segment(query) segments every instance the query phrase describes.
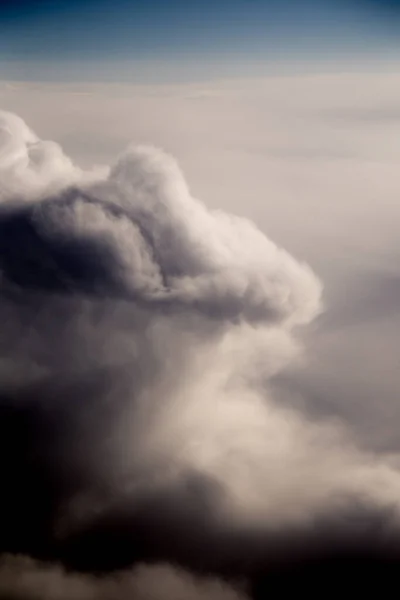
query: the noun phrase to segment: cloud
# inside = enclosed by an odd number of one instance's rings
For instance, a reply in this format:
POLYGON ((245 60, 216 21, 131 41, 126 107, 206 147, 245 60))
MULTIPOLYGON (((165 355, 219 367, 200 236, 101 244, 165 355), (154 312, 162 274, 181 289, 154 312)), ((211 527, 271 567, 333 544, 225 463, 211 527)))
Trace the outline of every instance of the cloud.
POLYGON ((11 600, 125 600, 130 597, 139 600, 217 600, 244 600, 245 596, 217 579, 196 577, 167 565, 150 566, 141 565, 132 570, 101 578, 91 576, 68 573, 58 565, 48 565, 39 563, 25 557, 4 556, 0 562, 0 598, 11 600))
POLYGON ((266 556, 267 563, 285 539, 295 549, 299 538, 306 547, 316 530, 324 542, 331 537, 332 525, 322 525, 330 515, 344 515, 345 531, 354 523, 354 506, 368 506, 396 525, 400 480, 396 465, 387 457, 378 458, 357 448, 350 434, 340 422, 309 420, 300 412, 278 403, 271 393, 269 378, 302 353, 296 337, 297 326, 309 324, 321 311, 321 283, 308 266, 300 263, 268 239, 249 221, 207 208, 193 197, 174 158, 152 147, 131 147, 111 167, 84 171, 70 161, 58 145, 40 140, 18 117, 2 112, 0 122, 0 272, 0 310, 4 324, 0 336, 0 464, 4 491, 0 499, 1 550, 61 562, 71 568, 95 572, 124 568, 141 561, 166 561, 209 572, 249 572, 244 553, 252 555, 256 571, 266 556))
MULTIPOLYGON (((152 148, 137 148, 125 153, 112 169, 107 180, 87 190, 68 188, 60 197, 43 199, 41 205, 31 205, 2 216, 2 227, 7 238, 7 231, 29 230, 32 243, 62 261, 62 268, 55 270, 64 274, 74 288, 79 285, 69 268, 80 244, 88 245, 88 251, 80 254, 80 261, 91 258, 101 264, 103 257, 96 257, 97 252, 107 254, 111 263, 108 268, 109 278, 119 277, 120 295, 130 296, 147 303, 178 304, 233 318, 242 317, 246 320, 308 322, 318 310, 320 285, 307 266, 297 264, 291 257, 268 240, 250 223, 221 213, 211 214, 198 202, 191 197, 178 167, 172 158, 152 148)), ((77 176, 72 164, 56 144, 38 141, 28 128, 15 117, 4 116, 5 123, 2 128, 4 141, 0 166, 5 181, 16 181, 16 190, 5 189, 4 196, 18 195, 20 182, 30 182, 36 176, 42 186, 35 193, 43 194, 52 178, 77 176)), ((93 264, 87 266, 84 278, 89 278, 95 270, 93 264)), ((8 274, 7 257, 4 251, 3 271, 8 274)))
POLYGON ((37 197, 39 193, 44 194, 49 191, 60 189, 78 179, 83 181, 86 175, 90 180, 91 174, 84 174, 72 164, 70 160, 63 153, 60 147, 54 142, 40 140, 17 115, 6 112, 0 112, 0 171, 2 176, 0 191, 0 201, 5 201, 15 194, 20 194, 27 198, 37 197))

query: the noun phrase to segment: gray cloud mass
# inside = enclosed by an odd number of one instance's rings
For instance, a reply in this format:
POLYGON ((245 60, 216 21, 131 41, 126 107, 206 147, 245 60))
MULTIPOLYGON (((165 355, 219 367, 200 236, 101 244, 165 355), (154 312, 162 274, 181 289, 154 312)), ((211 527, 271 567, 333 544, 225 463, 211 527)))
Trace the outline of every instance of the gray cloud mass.
MULTIPOLYGON (((60 568, 8 557, 0 568, 0 591, 4 597, 27 597, 27 577, 32 598, 125 598, 125 584, 134 598, 153 585, 151 572, 164 567, 137 566, 116 584, 111 577, 101 586, 94 574, 129 568, 140 563, 168 562, 193 571, 222 576, 237 585, 240 578, 254 578, 281 553, 283 540, 289 540, 287 555, 308 544, 317 549, 334 531, 353 531, 354 513, 376 513, 383 522, 370 535, 385 539, 387 522, 397 528, 400 480, 395 461, 358 448, 343 422, 311 419, 271 395, 270 378, 302 355, 296 328, 310 323, 321 311, 321 284, 310 268, 274 244, 248 220, 210 209, 194 198, 174 158, 153 147, 131 147, 111 166, 82 170, 70 160, 56 143, 40 140, 19 117, 3 111, 0 115, 0 311, 3 323, 0 335, 0 467, 3 489, 0 501, 1 551, 53 562, 91 575, 69 575, 60 568), (49 592, 54 576, 64 591, 49 592), (27 572, 23 579, 12 575, 27 572)), ((142 598, 238 598, 242 594, 221 581, 200 579, 167 565, 167 586, 142 598)), ((359 528, 369 541, 372 516, 359 528)), ((258 583, 245 589, 255 598, 261 598, 258 583)))

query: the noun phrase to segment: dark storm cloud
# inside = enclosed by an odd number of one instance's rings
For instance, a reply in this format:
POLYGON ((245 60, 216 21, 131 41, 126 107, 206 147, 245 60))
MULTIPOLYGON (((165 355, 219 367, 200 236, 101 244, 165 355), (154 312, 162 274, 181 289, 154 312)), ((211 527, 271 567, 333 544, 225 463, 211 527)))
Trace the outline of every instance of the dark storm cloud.
MULTIPOLYGON (((239 586, 253 581, 253 597, 259 598, 265 582, 277 570, 289 574, 306 560, 306 574, 315 560, 334 549, 344 556, 350 551, 377 546, 378 556, 392 556, 392 534, 397 528, 400 477, 394 465, 357 450, 347 433, 329 423, 310 422, 301 414, 281 405, 269 394, 268 379, 296 354, 295 327, 310 322, 320 311, 321 285, 308 266, 299 264, 247 221, 207 208, 192 197, 175 160, 152 148, 130 149, 109 169, 85 173, 73 165, 57 145, 39 140, 17 116, 0 114, 0 311, 3 323, 0 334, 0 551, 62 564, 69 569, 98 574, 144 563, 168 562, 198 573, 215 574, 239 586)), ((66 589, 79 578, 77 597, 119 597, 120 589, 105 593, 109 586, 58 571, 57 578, 66 589)), ((34 573, 48 571, 36 597, 49 598, 46 581, 56 567, 33 566, 34 573)), ((186 573, 178 581, 197 599, 202 583, 185 583, 186 573)), ((8 562, 6 558, 0 581, 10 598, 8 562)), ((219 597, 233 598, 236 591, 224 588, 221 579, 219 597)), ((166 589, 158 598, 179 597, 166 589)), ((17 576, 16 594, 26 591, 17 576)), ((15 569, 20 573, 33 568, 26 564, 15 569)))
POLYGON ((264 238, 252 225, 221 213, 210 214, 190 196, 175 162, 154 150, 131 150, 104 176, 88 183, 54 145, 39 140, 15 116, 3 114, 1 134, 2 204, 0 223, 1 310, 5 323, 1 335, 2 413, 3 511, 3 549, 49 557, 55 556, 80 568, 114 568, 132 563, 137 555, 146 556, 146 543, 120 544, 118 553, 109 541, 120 536, 140 540, 139 530, 144 527, 152 541, 147 551, 163 557, 150 533, 156 514, 161 515, 155 531, 179 520, 185 554, 190 556, 190 545, 207 513, 207 530, 211 533, 212 509, 224 494, 219 480, 189 464, 178 448, 171 454, 162 455, 179 417, 177 412, 165 441, 159 430, 180 395, 180 382, 194 377, 190 355, 200 353, 228 328, 240 328, 247 320, 267 327, 307 322, 319 308, 320 285, 311 272, 264 238), (82 185, 70 185, 81 177, 82 185))

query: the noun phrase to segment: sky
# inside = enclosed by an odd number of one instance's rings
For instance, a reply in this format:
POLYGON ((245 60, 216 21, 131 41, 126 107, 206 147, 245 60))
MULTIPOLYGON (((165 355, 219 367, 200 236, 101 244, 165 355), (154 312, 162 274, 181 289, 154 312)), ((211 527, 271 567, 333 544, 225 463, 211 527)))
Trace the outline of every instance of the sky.
POLYGON ((384 58, 398 55, 397 46, 399 19, 395 2, 376 2, 369 0, 221 0, 217 2, 208 0, 117 0, 113 3, 106 0, 59 0, 54 2, 43 0, 19 0, 0 4, 0 37, 1 67, 4 76, 10 79, 125 79, 130 80, 191 79, 211 73, 215 76, 255 74, 279 61, 318 61, 341 57, 348 59, 362 55, 377 55, 384 58))
POLYGON ((0 405, 0 599, 15 600, 265 600, 273 595, 321 598, 321 584, 334 593, 387 593, 397 581, 400 550, 400 421, 398 340, 400 332, 399 235, 400 88, 397 1, 272 0, 108 2, 0 2, 0 405))

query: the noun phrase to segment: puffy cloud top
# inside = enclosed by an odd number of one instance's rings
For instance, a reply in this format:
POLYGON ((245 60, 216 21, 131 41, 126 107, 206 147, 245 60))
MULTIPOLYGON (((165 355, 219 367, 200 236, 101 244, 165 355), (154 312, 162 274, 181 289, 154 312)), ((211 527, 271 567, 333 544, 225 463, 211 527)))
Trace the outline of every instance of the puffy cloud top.
POLYGON ((191 196, 180 169, 173 158, 154 148, 130 148, 108 172, 82 173, 63 153, 56 143, 40 141, 18 117, 5 113, 0 114, 0 171, 2 175, 0 229, 2 242, 1 265, 6 280, 15 284, 61 291, 98 293, 102 295, 117 295, 150 305, 198 311, 210 317, 222 319, 241 319, 252 322, 299 324, 307 322, 318 312, 320 304, 320 284, 309 268, 300 264, 270 241, 250 222, 218 211, 212 212, 191 196))

